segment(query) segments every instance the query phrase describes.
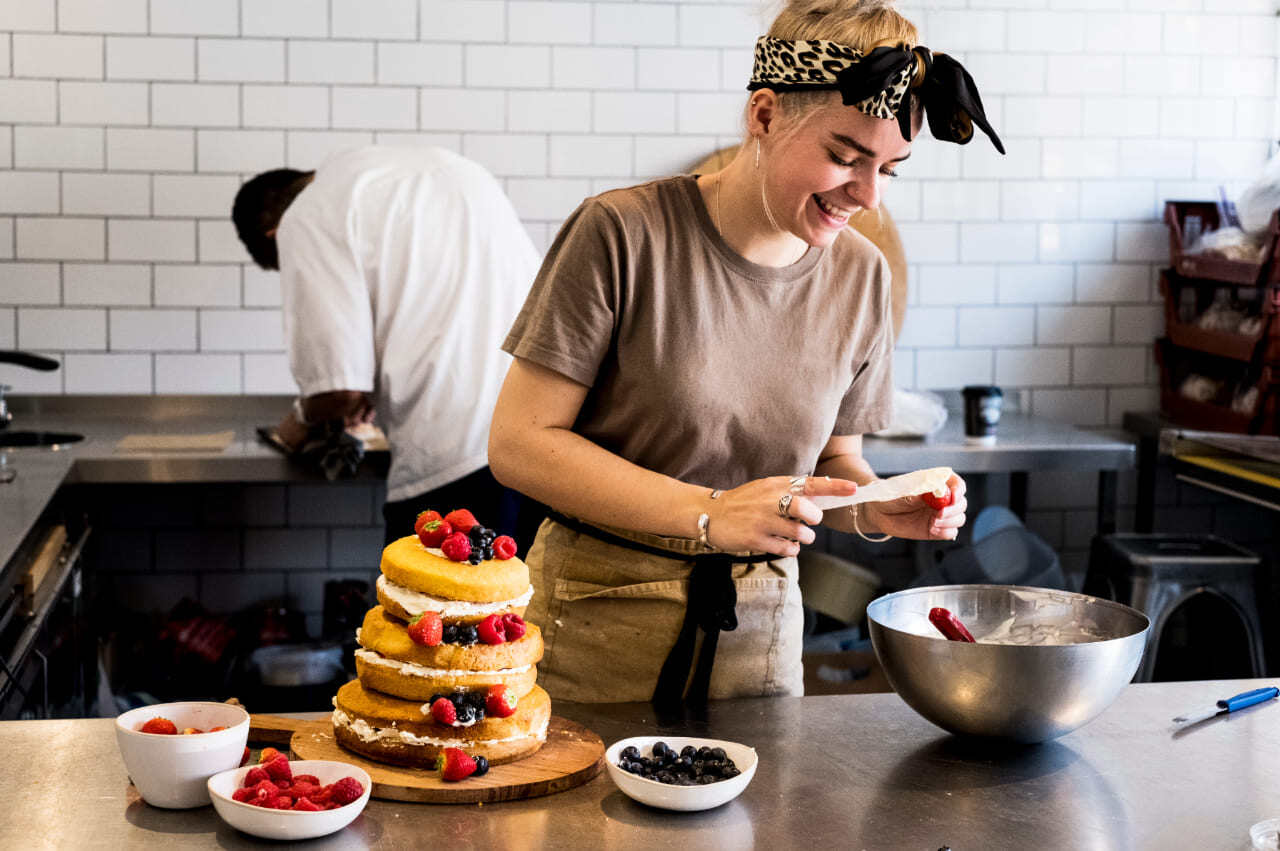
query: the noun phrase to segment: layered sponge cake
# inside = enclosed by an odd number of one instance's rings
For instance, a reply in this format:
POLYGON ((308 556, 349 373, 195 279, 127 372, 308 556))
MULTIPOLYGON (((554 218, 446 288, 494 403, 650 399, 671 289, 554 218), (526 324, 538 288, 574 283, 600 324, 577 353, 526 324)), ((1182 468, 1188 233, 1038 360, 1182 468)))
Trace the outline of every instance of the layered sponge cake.
POLYGON ((436 646, 423 646, 410 639, 406 624, 392 616, 381 605, 369 610, 356 637, 360 647, 355 653, 357 670, 360 682, 377 691, 410 700, 426 700, 438 693, 486 689, 492 685, 503 683, 520 698, 530 690, 537 676, 536 663, 541 659, 543 648, 540 629, 528 623, 526 634, 516 640, 492 645, 481 642, 469 645, 442 643, 436 646))
POLYGON ((389 614, 406 622, 427 611, 434 611, 451 623, 478 623, 491 614, 513 612, 522 616, 533 594, 527 566, 517 557, 483 562, 484 570, 466 570, 470 563, 454 561, 444 556, 442 551, 424 546, 419 538, 411 535, 394 541, 384 549, 376 588, 378 600, 389 614))
POLYGON ((527 565, 514 554, 514 542, 475 523, 468 512, 452 512, 446 517, 463 521, 453 525, 429 511, 440 522, 418 522, 418 533, 394 541, 383 550, 377 587, 379 605, 370 610, 357 634, 356 666, 358 678, 341 687, 334 700, 333 726, 337 740, 344 747, 380 762, 431 768, 445 748, 459 748, 472 757, 482 756, 491 764, 510 762, 535 753, 545 741, 550 715, 550 698, 535 682, 543 648, 540 629, 521 618, 532 594, 527 565))

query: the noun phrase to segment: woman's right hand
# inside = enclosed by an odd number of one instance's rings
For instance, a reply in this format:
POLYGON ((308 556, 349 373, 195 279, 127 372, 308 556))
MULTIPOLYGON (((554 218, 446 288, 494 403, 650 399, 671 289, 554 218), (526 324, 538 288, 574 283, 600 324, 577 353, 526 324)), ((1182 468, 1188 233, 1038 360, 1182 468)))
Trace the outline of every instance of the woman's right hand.
POLYGON ((766 552, 786 557, 797 555, 802 544, 811 544, 816 534, 810 527, 821 523, 824 513, 809 498, 816 496, 850 496, 858 489, 855 482, 821 476, 804 477, 803 487, 793 484, 793 476, 776 476, 752 481, 727 491, 708 505, 708 543, 720 550, 730 552, 766 552), (781 498, 788 493, 792 495, 786 518, 779 513, 781 498))

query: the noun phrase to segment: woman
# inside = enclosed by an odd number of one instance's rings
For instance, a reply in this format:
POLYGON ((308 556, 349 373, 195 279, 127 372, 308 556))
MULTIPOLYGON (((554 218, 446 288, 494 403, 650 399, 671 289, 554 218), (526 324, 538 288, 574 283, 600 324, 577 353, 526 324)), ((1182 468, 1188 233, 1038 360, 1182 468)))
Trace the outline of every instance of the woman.
POLYGON ((967 142, 973 120, 992 136, 969 78, 955 62, 913 47, 917 30, 883 2, 842 5, 794 0, 758 44, 746 115, 747 137, 734 161, 715 175, 677 176, 585 200, 559 232, 504 348, 515 357, 497 404, 490 437, 490 465, 500 481, 554 507, 527 556, 536 590, 528 615, 544 629, 543 683, 557 698, 588 701, 654 700, 663 704, 723 697, 802 693, 801 608, 795 556, 821 522, 839 530, 921 539, 953 540, 965 518, 964 482, 952 477, 953 504, 937 511, 917 497, 821 512, 812 497, 849 495, 876 477, 861 455, 862 434, 886 426, 890 418, 892 341, 888 264, 874 247, 846 225, 853 211, 874 209, 927 113, 934 136, 967 142))

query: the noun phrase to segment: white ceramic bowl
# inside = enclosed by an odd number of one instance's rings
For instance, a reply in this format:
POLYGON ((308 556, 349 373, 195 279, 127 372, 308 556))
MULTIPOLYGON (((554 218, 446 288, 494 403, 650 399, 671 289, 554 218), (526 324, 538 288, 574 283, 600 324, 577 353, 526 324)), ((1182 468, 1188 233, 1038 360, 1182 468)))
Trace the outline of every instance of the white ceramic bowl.
POLYGON ((116 718, 116 737, 121 754, 130 778, 147 804, 163 808, 182 809, 204 806, 211 803, 205 781, 214 774, 238 766, 242 760, 250 725, 249 715, 241 706, 212 702, 176 702, 145 706, 123 713, 116 718), (171 735, 142 733, 137 730, 144 722, 157 717, 171 719, 179 730, 189 727, 207 730, 215 726, 224 726, 225 730, 188 735, 171 735))
POLYGON ((734 742, 700 738, 672 736, 642 736, 624 739, 614 743, 606 750, 605 759, 609 775, 623 793, 644 804, 665 809, 681 811, 699 811, 717 807, 735 798, 747 787, 755 773, 758 761, 756 752, 753 748, 734 742), (741 773, 735 777, 704 785, 682 786, 660 783, 623 770, 618 765, 621 752, 629 746, 634 746, 646 757, 652 745, 661 740, 678 753, 684 746, 722 748, 741 773))
POLYGON ((231 796, 242 785, 244 777, 253 766, 249 765, 219 773, 208 779, 207 786, 214 808, 222 819, 238 830, 263 838, 277 840, 300 840, 328 835, 344 828, 360 814, 369 801, 372 784, 370 776, 360 768, 343 762, 323 760, 297 760, 289 762, 293 775, 306 774, 315 775, 323 786, 333 783, 349 775, 362 783, 365 793, 356 801, 336 809, 315 811, 274 810, 235 801, 231 796))

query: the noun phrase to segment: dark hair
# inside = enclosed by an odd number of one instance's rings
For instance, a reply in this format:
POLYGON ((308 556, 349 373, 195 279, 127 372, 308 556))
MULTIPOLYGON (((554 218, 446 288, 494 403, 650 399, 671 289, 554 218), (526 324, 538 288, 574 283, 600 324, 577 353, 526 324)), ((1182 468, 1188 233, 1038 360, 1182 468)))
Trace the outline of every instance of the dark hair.
POLYGON ((277 169, 259 174, 244 184, 237 193, 233 204, 232 217, 237 233, 258 266, 272 271, 279 268, 279 262, 276 239, 266 234, 277 227, 286 209, 308 183, 306 179, 315 173, 289 169, 277 169))

